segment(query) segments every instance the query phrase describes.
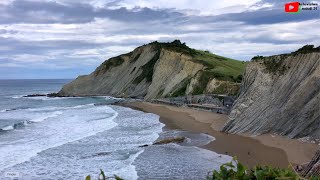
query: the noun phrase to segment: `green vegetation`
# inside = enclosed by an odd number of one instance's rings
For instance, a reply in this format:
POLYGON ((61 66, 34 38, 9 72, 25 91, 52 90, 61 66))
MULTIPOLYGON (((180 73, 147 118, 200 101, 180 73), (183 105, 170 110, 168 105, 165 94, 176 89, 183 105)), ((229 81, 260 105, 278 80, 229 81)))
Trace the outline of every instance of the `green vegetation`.
POLYGON ((216 89, 215 87, 214 92, 211 93, 215 94, 222 94, 226 92, 227 92, 227 84, 225 83, 220 84, 216 89))
POLYGON ((186 92, 187 87, 191 80, 191 78, 187 77, 189 78, 186 78, 173 88, 175 91, 171 93, 168 97, 174 97, 183 96, 187 93, 186 92))
POLYGON ((124 61, 122 57, 121 57, 122 55, 119 56, 111 58, 103 63, 95 72, 95 75, 102 74, 108 71, 110 68, 115 67, 121 65, 124 61))
POLYGON ((156 48, 162 48, 182 53, 193 57, 193 61, 200 63, 206 66, 208 68, 205 70, 214 75, 212 76, 222 80, 226 80, 227 79, 235 82, 239 75, 242 75, 244 71, 247 64, 247 62, 240 61, 228 58, 213 54, 210 51, 206 50, 207 51, 196 50, 189 47, 184 43, 183 42, 182 44, 180 40, 176 40, 170 43, 160 43, 156 41, 151 43, 152 44, 156 46, 156 48))
POLYGON ((151 43, 151 45, 153 45, 158 49, 162 48, 173 51, 182 53, 188 55, 194 56, 197 53, 196 50, 193 49, 188 47, 185 43, 181 43, 181 41, 179 40, 174 40, 173 42, 167 43, 160 43, 156 41, 151 43))
MULTIPOLYGON (((102 169, 100 170, 99 179, 97 180, 105 180, 109 179, 120 180, 125 180, 119 177, 120 176, 115 175, 111 177, 107 177, 102 169)), ((85 180, 92 180, 90 175, 88 176, 87 176, 85 180)))
POLYGON ((194 57, 197 61, 203 64, 208 67, 206 70, 207 71, 213 75, 216 79, 223 80, 227 80, 231 81, 236 82, 238 77, 244 73, 245 68, 247 64, 247 62, 240 61, 220 56, 204 51, 196 50, 197 53, 194 57))
MULTIPOLYGON (((204 71, 200 72, 202 73, 199 80, 198 86, 194 89, 193 94, 195 95, 204 93, 204 91, 206 87, 208 82, 214 78, 218 80, 225 81, 235 82, 240 83, 242 80, 242 74, 244 73, 247 62, 239 61, 224 57, 213 54, 207 51, 204 51, 196 50, 197 53, 194 56, 194 61, 199 62, 206 66, 207 67, 204 71)), ((223 90, 221 91, 219 90, 218 94, 222 94, 227 93, 223 90)))
MULTIPOLYGON (((146 78, 148 82, 152 81, 153 72, 155 63, 159 58, 161 49, 165 49, 188 55, 192 57, 194 62, 201 63, 207 67, 203 74, 201 76, 201 81, 200 86, 193 94, 202 94, 205 87, 209 80, 215 78, 221 80, 225 80, 233 82, 241 82, 243 73, 247 64, 246 62, 239 61, 224 57, 213 54, 208 50, 204 51, 196 50, 189 47, 184 43, 179 40, 174 41, 169 43, 161 43, 156 41, 149 44, 157 51, 158 51, 156 55, 146 64, 142 68, 143 72, 132 82, 138 84, 146 78)), ((184 95, 185 90, 187 85, 185 85, 171 95, 169 96, 173 97, 181 95, 184 95)), ((138 54, 133 61, 139 58, 138 54)))
MULTIPOLYGON (((257 166, 253 168, 249 169, 245 166, 236 160, 234 157, 231 162, 221 165, 219 171, 215 170, 208 173, 206 179, 209 180, 320 180, 320 177, 316 177, 304 178, 299 175, 290 164, 290 168, 276 168, 268 166, 257 166)), ((158 145, 172 143, 181 143, 185 141, 185 137, 176 137, 176 138, 159 141, 152 145, 158 145)), ((106 176, 103 170, 100 170, 99 179, 100 180, 114 179, 115 180, 124 180, 116 175, 109 177, 106 176)), ((85 180, 92 180, 90 176, 87 176, 85 180)))
POLYGON ((275 74, 279 73, 280 75, 284 74, 284 72, 288 69, 283 64, 284 59, 283 58, 279 59, 274 58, 276 57, 271 57, 271 59, 269 58, 268 60, 267 58, 263 60, 263 64, 265 65, 268 72, 271 73, 275 74))
POLYGON ((287 67, 283 65, 284 59, 285 59, 291 54, 280 54, 282 55, 278 55, 267 57, 259 56, 255 56, 250 60, 254 62, 259 62, 265 65, 266 69, 269 73, 276 74, 280 74, 280 75, 284 74, 284 73, 287 69, 287 67))
MULTIPOLYGON (((283 169, 279 168, 275 168, 267 166, 257 166, 251 169, 249 169, 243 165, 235 159, 231 162, 227 163, 220 166, 220 171, 215 170, 207 175, 207 180, 286 180, 308 180, 306 179, 301 177, 296 173, 292 167, 290 168, 283 169)), ((320 178, 318 177, 311 177, 310 180, 320 180, 320 178)))
POLYGON ((315 49, 314 45, 306 45, 296 51, 292 53, 294 54, 303 53, 301 54, 305 53, 318 52, 320 52, 320 46, 316 48, 315 49))
POLYGON ((258 61, 259 59, 263 59, 265 57, 261 56, 257 55, 258 56, 254 56, 251 60, 252 61, 258 61))
POLYGON ((258 56, 253 57, 251 61, 258 62, 261 64, 265 65, 266 69, 269 73, 276 74, 280 74, 280 75, 284 74, 284 73, 287 69, 287 67, 283 64, 284 60, 291 54, 280 54, 282 55, 277 55, 268 57, 258 56))
POLYGON ((131 63, 136 62, 139 58, 141 55, 141 53, 137 54, 130 62, 131 63))
MULTIPOLYGON (((220 80, 224 81, 228 81, 240 83, 242 80, 242 75, 244 72, 247 62, 240 61, 216 55, 207 50, 206 51, 196 50, 188 47, 185 43, 181 43, 178 39, 170 43, 162 43, 156 42, 150 43, 156 46, 154 48, 162 48, 170 50, 192 56, 194 62, 203 64, 207 68, 201 72, 199 82, 193 93, 194 95, 199 94, 203 94, 208 82, 214 78, 220 80)), ((185 89, 186 91, 187 83, 185 86, 181 87, 171 95, 169 96, 173 97, 177 96, 184 95, 185 89)), ((220 92, 223 93, 225 92, 220 92)))
MULTIPOLYGON (((183 44, 179 39, 169 43, 160 43, 156 41, 149 44, 153 45, 153 48, 158 51, 156 55, 146 64, 142 68, 142 72, 132 83, 138 84, 145 79, 149 82, 152 81, 153 72, 155 63, 159 58, 161 49, 166 49, 172 51, 178 52, 193 57, 192 61, 203 64, 206 68, 201 75, 199 86, 195 90, 192 94, 202 94, 207 84, 211 79, 215 78, 219 80, 227 81, 236 82, 240 83, 242 79, 242 75, 245 69, 247 62, 238 61, 213 54, 208 50, 204 51, 196 50, 189 47, 184 43, 183 44)), ((186 83, 184 86, 176 87, 179 89, 168 96, 172 97, 184 95, 187 85, 186 83)))
POLYGON ((236 84, 242 81, 242 75, 238 75, 235 79, 233 76, 225 76, 225 75, 221 73, 208 70, 205 70, 203 71, 198 72, 201 73, 200 76, 197 86, 194 89, 192 93, 194 95, 206 93, 221 94, 225 94, 234 95, 238 94, 239 88, 239 84, 236 84), (221 82, 219 86, 212 92, 205 92, 205 90, 209 81, 213 79, 213 78, 224 81, 226 82, 221 82))
POLYGON ((147 82, 151 82, 152 80, 154 68, 155 63, 156 63, 160 56, 160 50, 158 49, 156 53, 150 61, 141 67, 142 68, 142 72, 138 77, 137 76, 133 82, 135 84, 139 84, 142 80, 146 79, 147 82))
POLYGON ((200 72, 200 77, 197 85, 193 90, 192 94, 195 95, 199 94, 203 94, 209 81, 217 76, 216 74, 209 71, 200 71, 199 74, 200 72))
POLYGON ((287 69, 291 67, 287 67, 283 64, 284 60, 290 56, 294 55, 310 53, 315 52, 320 52, 320 46, 318 47, 314 47, 314 45, 306 45, 300 48, 296 51, 290 53, 277 55, 273 56, 265 57, 257 55, 252 58, 251 61, 256 62, 261 62, 266 66, 266 70, 270 73, 276 74, 280 74, 280 75, 284 74, 287 69))

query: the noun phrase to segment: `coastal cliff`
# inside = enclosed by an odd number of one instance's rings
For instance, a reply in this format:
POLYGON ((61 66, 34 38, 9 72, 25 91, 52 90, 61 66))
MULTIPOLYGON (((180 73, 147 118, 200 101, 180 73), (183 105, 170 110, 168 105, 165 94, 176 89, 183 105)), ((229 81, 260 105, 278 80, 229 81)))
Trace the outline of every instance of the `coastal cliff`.
POLYGON ((306 46, 290 54, 286 54, 267 57, 256 56, 248 65, 245 72, 241 86, 240 94, 234 105, 232 110, 229 116, 229 120, 223 129, 223 131, 231 133, 251 133, 255 134, 274 133, 292 138, 299 138, 309 136, 316 139, 320 138, 320 48, 313 48, 313 46, 306 46))
POLYGON ((60 96, 87 96, 106 95, 118 97, 128 97, 143 98, 147 100, 155 99, 159 98, 201 94, 237 94, 246 63, 241 61, 238 61, 212 54, 206 51, 201 51, 190 48, 178 40, 168 43, 161 43, 155 42, 145 45, 139 47, 130 53, 111 58, 100 65, 93 73, 84 76, 80 76, 75 80, 64 86, 58 94, 60 96))

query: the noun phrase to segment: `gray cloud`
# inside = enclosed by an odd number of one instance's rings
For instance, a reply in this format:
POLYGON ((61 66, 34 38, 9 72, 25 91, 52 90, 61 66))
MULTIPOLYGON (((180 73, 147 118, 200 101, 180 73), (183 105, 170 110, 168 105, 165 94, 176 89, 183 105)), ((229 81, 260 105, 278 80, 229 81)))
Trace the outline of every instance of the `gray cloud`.
MULTIPOLYGON (((237 13, 230 13, 230 6, 228 13, 217 15, 192 15, 180 9, 172 9, 141 7, 129 8, 119 6, 119 1, 110 1, 98 7, 89 3, 81 4, 74 0, 42 1, 35 1, 17 0, 10 4, 0 5, 0 78, 9 76, 3 73, 12 70, 30 74, 34 68, 36 74, 39 69, 46 69, 54 74, 53 70, 72 78, 78 73, 88 73, 107 58, 133 50, 134 47, 154 41, 171 41, 179 38, 193 48, 208 50, 220 55, 242 60, 248 60, 255 55, 269 55, 292 51, 305 44, 318 43, 320 29, 319 12, 303 12, 294 15, 283 13, 283 3, 269 1, 274 5, 256 10, 250 9, 237 13), (72 70, 72 73, 66 72, 72 70)), ((266 1, 262 1, 254 5, 263 7, 266 1)), ((190 4, 190 10, 194 8, 190 4)), ((234 5, 231 9, 237 8, 234 5)))
POLYGON ((304 11, 299 14, 294 14, 284 13, 284 11, 282 7, 281 9, 277 8, 275 9, 266 9, 257 11, 249 12, 238 13, 221 15, 220 15, 214 18, 219 20, 220 21, 239 21, 244 22, 248 24, 270 24, 286 22, 296 22, 314 19, 319 19, 319 12, 315 11, 310 11, 306 12, 304 11))
POLYGON ((136 8, 129 10, 123 7, 116 9, 108 9, 107 7, 101 8, 95 8, 89 4, 74 3, 70 4, 61 4, 56 2, 38 1, 31 1, 17 0, 12 3, 8 5, 4 5, 0 6, 0 23, 6 24, 9 23, 33 23, 37 24, 48 23, 63 23, 67 24, 72 23, 85 23, 93 21, 96 18, 108 18, 121 21, 147 21, 158 20, 182 16, 182 14, 177 12, 173 12, 166 10, 155 10, 147 8, 136 8))

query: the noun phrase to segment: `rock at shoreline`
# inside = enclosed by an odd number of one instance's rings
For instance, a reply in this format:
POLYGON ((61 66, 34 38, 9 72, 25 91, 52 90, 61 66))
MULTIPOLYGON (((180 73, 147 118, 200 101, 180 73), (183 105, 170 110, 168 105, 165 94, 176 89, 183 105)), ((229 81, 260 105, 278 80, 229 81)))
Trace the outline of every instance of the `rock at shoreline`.
MULTIPOLYGON (((34 94, 22 96, 25 97, 67 97, 65 96, 63 96, 58 93, 51 93, 47 94, 34 94)), ((67 96, 69 97, 77 97, 75 96, 67 96)))
POLYGON ((186 138, 184 137, 175 137, 173 138, 165 139, 158 141, 152 144, 155 145, 159 145, 173 143, 182 143, 184 142, 186 138))
MULTIPOLYGON (((170 138, 161 140, 154 143, 151 145, 160 145, 164 144, 177 143, 177 144, 179 143, 183 143, 186 138, 184 137, 173 137, 175 138, 170 138)), ((144 145, 138 147, 147 147, 150 145, 146 144, 144 145)))
MULTIPOLYGON (((153 143, 152 145, 161 145, 166 144, 175 143, 179 144, 177 143, 182 143, 184 142, 186 138, 184 137, 175 137, 173 138, 169 138, 161 140, 158 141, 153 143)), ((146 147, 150 146, 146 144, 144 145, 138 147, 146 147)))
POLYGON ((48 95, 46 94, 32 94, 30 95, 26 95, 22 97, 43 97, 48 95))

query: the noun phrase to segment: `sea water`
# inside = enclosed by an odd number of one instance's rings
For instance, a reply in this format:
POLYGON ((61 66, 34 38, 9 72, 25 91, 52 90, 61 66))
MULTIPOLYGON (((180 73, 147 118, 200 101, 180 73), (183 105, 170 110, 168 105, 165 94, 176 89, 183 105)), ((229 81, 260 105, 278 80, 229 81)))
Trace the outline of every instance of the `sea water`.
POLYGON ((198 134, 174 130, 164 130, 164 125, 159 120, 159 116, 122 107, 109 105, 119 100, 111 97, 79 97, 73 98, 23 97, 29 94, 42 94, 56 92, 66 83, 71 80, 0 80, 0 179, 10 179, 14 178, 30 180, 38 179, 51 180, 61 179, 76 180, 85 179, 86 175, 91 175, 93 179, 97 179, 101 168, 108 176, 117 175, 127 180, 142 179, 204 179, 207 173, 214 169, 218 169, 221 164, 231 160, 231 157, 222 155, 196 147, 204 145, 215 139, 205 134, 198 134), (150 145, 158 139, 169 138, 179 136, 188 137, 183 144, 171 144, 141 147, 145 145, 150 145))

